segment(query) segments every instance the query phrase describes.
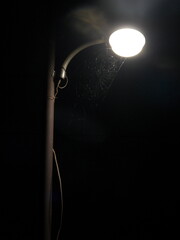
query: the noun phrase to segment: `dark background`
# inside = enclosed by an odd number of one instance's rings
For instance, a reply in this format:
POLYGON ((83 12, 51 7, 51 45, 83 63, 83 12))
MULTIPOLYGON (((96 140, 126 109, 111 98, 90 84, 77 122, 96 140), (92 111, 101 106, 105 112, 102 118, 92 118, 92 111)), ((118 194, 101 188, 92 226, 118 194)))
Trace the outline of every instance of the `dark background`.
MULTIPOLYGON (((56 72, 65 58, 76 47, 91 40, 107 36, 110 31, 118 26, 131 25, 139 28, 146 36, 146 45, 143 52, 138 56, 127 60, 118 72, 118 66, 123 62, 110 52, 106 46, 93 47, 84 51, 73 60, 67 71, 69 83, 66 89, 60 91, 55 106, 55 138, 54 144, 61 172, 64 197, 64 213, 61 237, 65 239, 75 238, 80 239, 132 239, 155 239, 166 237, 173 238, 177 233, 177 204, 179 144, 179 106, 180 102, 179 63, 179 47, 178 20, 180 11, 178 1, 135 1, 65 1, 40 4, 34 1, 6 3, 4 7, 5 14, 3 20, 2 37, 3 69, 1 93, 2 97, 1 152, 2 199, 1 210, 1 239, 42 239, 43 227, 43 192, 45 129, 47 78, 52 39, 56 41, 56 72)), ((56 170, 54 166, 53 192, 52 196, 53 212, 53 240, 58 230, 60 198, 56 170)))

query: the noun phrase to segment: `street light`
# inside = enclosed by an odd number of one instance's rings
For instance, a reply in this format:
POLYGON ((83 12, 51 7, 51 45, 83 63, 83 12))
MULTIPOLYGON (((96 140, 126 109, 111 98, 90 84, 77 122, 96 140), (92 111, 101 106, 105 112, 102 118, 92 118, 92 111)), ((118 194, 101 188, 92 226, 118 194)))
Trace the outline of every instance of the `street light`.
MULTIPOLYGON (((52 160, 54 151, 53 148, 53 143, 54 121, 54 101, 58 93, 58 89, 61 89, 67 86, 68 80, 66 72, 68 66, 71 61, 78 53, 87 48, 95 45, 102 44, 108 44, 114 53, 122 57, 127 58, 132 57, 140 53, 143 48, 145 44, 145 38, 142 33, 134 29, 124 28, 125 29, 120 29, 112 33, 109 38, 109 42, 104 40, 97 40, 83 45, 79 47, 70 53, 62 64, 59 78, 56 87, 53 85, 55 84, 54 77, 54 68, 53 70, 54 62, 54 58, 53 53, 51 59, 52 63, 49 69, 49 73, 47 87, 47 110, 46 115, 47 113, 46 122, 46 144, 45 175, 45 187, 44 210, 44 236, 45 240, 51 240, 51 204, 50 204, 52 184, 52 160), (62 80, 66 80, 64 85, 62 85, 62 80)), ((56 164, 56 165, 58 169, 58 164, 56 164)), ((57 237, 58 239, 59 234, 60 230, 57 237)))

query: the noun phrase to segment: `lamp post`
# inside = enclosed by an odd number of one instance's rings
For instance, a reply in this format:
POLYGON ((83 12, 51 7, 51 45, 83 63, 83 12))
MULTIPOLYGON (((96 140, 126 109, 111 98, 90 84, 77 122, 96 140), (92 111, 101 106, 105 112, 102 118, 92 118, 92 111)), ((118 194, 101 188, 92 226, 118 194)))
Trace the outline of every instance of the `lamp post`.
MULTIPOLYGON (((45 240, 51 240, 51 205, 52 177, 53 155, 53 142, 54 120, 54 101, 58 93, 58 88, 62 89, 67 85, 68 81, 66 73, 68 65, 75 56, 82 51, 87 48, 100 44, 105 44, 106 42, 103 38, 102 40, 98 40, 90 42, 79 47, 70 53, 62 64, 60 73, 59 80, 56 87, 54 85, 54 71, 52 67, 54 66, 53 57, 52 61, 53 63, 50 68, 50 74, 48 79, 48 83, 47 110, 47 117, 46 122, 47 120, 46 137, 46 158, 45 181, 45 201, 44 208, 45 206, 44 212, 45 210, 44 219, 44 235, 45 240), (66 80, 65 84, 66 85, 62 86, 62 80, 66 80)), ((128 28, 124 28, 116 31, 111 34, 109 38, 109 45, 114 53, 120 56, 125 58, 132 57, 140 53, 143 48, 145 44, 145 38, 142 33, 134 29, 128 28)))

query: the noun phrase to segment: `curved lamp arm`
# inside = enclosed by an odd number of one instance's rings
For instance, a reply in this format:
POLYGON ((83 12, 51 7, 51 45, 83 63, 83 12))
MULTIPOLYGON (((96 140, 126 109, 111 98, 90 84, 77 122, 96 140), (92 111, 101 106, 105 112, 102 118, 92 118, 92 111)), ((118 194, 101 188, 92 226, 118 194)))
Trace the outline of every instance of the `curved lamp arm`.
POLYGON ((70 53, 63 63, 61 67, 60 77, 61 79, 65 79, 66 77, 66 70, 70 62, 78 53, 87 48, 95 45, 102 44, 106 42, 105 40, 96 40, 91 42, 90 42, 83 45, 79 47, 70 53))
MULTIPOLYGON (((145 38, 143 34, 135 29, 126 28, 124 29, 120 29, 112 33, 109 38, 109 42, 110 46, 113 51, 113 52, 122 57, 131 57, 136 55, 141 52, 141 51, 144 46, 145 42, 145 38)), ((98 44, 102 44, 106 42, 105 40, 96 40, 91 42, 90 42, 79 47, 70 53, 63 63, 61 67, 60 75, 60 79, 64 79, 67 78, 66 74, 66 70, 70 62, 78 53, 87 48, 98 44)))

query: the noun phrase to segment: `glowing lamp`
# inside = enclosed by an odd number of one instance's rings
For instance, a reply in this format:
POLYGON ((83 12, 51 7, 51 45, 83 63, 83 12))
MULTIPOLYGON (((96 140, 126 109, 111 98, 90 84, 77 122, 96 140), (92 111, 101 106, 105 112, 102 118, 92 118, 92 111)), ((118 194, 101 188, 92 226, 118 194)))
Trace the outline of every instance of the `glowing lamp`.
POLYGON ((144 35, 140 32, 134 29, 126 28, 122 29, 120 29, 112 33, 109 38, 109 43, 113 51, 118 55, 122 57, 132 57, 140 53, 143 48, 145 44, 145 39, 144 35))

